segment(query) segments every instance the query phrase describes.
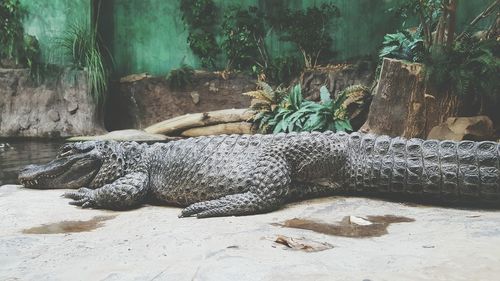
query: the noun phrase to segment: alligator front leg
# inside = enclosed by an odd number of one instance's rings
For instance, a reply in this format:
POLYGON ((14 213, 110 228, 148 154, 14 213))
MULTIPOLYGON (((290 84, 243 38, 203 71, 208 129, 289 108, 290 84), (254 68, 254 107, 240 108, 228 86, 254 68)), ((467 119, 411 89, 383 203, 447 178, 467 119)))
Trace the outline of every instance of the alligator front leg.
POLYGON ((109 184, 104 185, 100 188, 94 190, 83 187, 74 192, 68 192, 62 195, 65 197, 75 200, 68 204, 77 205, 86 208, 117 209, 127 209, 141 204, 147 193, 148 179, 148 175, 141 172, 135 172, 126 175, 109 184))
POLYGON ((255 214, 268 212, 279 208, 285 203, 287 196, 290 192, 290 186, 291 180, 290 173, 290 169, 285 158, 279 155, 279 151, 269 150, 260 160, 260 165, 254 170, 249 170, 245 172, 249 187, 247 192, 226 195, 218 199, 194 203, 183 210, 179 217, 186 217, 195 215, 199 218, 222 216, 234 216, 255 214))

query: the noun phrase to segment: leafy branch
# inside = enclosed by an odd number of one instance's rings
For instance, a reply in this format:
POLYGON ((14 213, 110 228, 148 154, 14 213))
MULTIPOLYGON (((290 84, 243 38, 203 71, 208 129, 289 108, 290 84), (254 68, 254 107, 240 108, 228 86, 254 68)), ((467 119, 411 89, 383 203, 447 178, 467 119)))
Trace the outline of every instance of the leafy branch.
POLYGON ((188 43, 193 53, 201 59, 201 63, 203 67, 216 68, 216 63, 217 55, 221 52, 216 39, 215 27, 217 19, 217 8, 215 4, 212 0, 180 0, 180 9, 182 13, 182 18, 187 25, 189 34, 187 40, 188 43))

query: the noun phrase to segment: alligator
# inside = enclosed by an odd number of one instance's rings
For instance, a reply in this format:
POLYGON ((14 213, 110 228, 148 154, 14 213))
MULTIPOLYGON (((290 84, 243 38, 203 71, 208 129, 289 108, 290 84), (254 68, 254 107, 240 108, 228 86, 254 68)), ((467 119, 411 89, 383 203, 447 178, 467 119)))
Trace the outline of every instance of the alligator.
POLYGON ((65 144, 60 150, 56 159, 44 165, 29 165, 20 171, 19 180, 24 187, 41 189, 52 188, 77 189, 66 193, 62 196, 72 199, 70 203, 84 208, 123 209, 135 208, 145 203, 169 204, 184 207, 179 217, 195 216, 199 218, 264 213, 277 209, 289 202, 314 197, 349 194, 390 198, 462 206, 472 205, 500 208, 500 143, 488 141, 445 141, 395 138, 358 133, 311 132, 268 135, 230 135, 199 137, 165 143, 141 144, 134 142, 94 141, 65 144))

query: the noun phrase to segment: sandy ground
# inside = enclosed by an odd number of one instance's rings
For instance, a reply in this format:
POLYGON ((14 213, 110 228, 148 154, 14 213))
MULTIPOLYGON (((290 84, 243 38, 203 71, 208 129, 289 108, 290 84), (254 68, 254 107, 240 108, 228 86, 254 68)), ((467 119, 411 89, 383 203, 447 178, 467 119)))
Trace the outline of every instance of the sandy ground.
POLYGON ((177 218, 180 208, 147 206, 131 211, 121 212, 82 209, 67 204, 68 200, 60 197, 64 190, 28 190, 12 185, 0 186, 0 280, 262 280, 500 280, 500 211, 463 210, 407 205, 363 198, 331 197, 291 204, 278 211, 262 215, 205 219, 177 218), (295 218, 301 218, 332 223, 340 221, 346 216, 365 217, 370 215, 396 215, 414 219, 414 222, 397 223, 389 225, 387 234, 379 237, 355 238, 323 234, 309 230, 280 227, 272 224, 295 218), (331 249, 315 252, 295 250, 274 242, 278 235, 296 238, 304 238, 333 245, 331 249), (36 234, 44 231, 61 233, 36 234))

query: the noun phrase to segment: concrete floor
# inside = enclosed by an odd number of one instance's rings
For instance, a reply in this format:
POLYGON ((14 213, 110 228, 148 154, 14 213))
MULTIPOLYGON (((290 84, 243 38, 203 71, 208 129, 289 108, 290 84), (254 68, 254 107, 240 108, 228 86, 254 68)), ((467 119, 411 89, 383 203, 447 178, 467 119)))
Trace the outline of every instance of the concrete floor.
POLYGON ((187 218, 178 220, 179 208, 152 206, 146 206, 132 211, 120 212, 81 209, 67 204, 68 200, 60 197, 64 190, 28 190, 12 185, 0 186, 0 280, 261 280, 500 280, 500 211, 461 210, 408 205, 361 198, 330 197, 291 204, 282 210, 262 215, 205 219, 187 218), (272 224, 295 218, 304 218, 333 223, 340 221, 346 216, 366 217, 370 215, 394 215, 412 218, 416 221, 391 224, 386 235, 369 238, 351 238, 323 234, 308 230, 280 227, 272 224), (307 252, 291 249, 274 241, 278 235, 296 238, 301 237, 319 242, 332 244, 334 248, 317 252, 307 252), (27 232, 68 232, 52 234, 29 234, 22 231, 27 232), (106 221, 91 220, 103 215, 106 221))

